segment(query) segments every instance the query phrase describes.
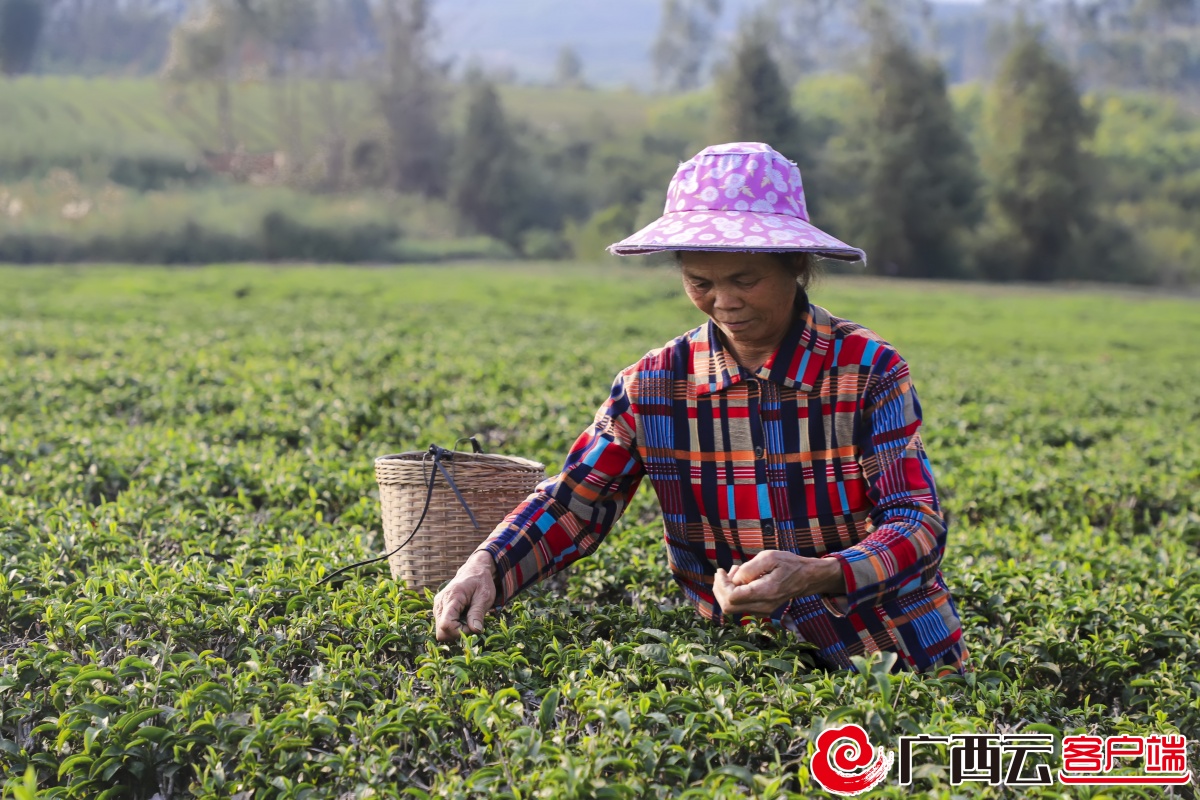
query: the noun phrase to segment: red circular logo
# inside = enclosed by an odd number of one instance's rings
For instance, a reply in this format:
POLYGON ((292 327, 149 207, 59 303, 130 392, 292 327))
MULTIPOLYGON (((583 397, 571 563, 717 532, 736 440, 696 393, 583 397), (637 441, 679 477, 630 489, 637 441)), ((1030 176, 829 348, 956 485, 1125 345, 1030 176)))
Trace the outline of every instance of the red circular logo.
POLYGON ((890 771, 894 758, 893 752, 876 751, 869 742, 866 732, 860 725, 851 723, 840 727, 827 729, 819 735, 810 764, 813 777, 821 787, 832 793, 847 796, 858 795, 871 789, 880 783, 890 771))

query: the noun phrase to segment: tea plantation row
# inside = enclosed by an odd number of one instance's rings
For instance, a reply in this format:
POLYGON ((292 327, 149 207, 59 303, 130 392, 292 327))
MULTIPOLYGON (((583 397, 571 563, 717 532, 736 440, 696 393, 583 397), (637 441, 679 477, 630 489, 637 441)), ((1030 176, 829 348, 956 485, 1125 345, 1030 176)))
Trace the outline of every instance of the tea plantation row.
MULTIPOLYGON (((668 269, 475 266, 388 270, 232 267, 182 271, 118 268, 0 270, 0 553, 0 772, 7 796, 27 797, 26 776, 44 796, 69 798, 234 797, 801 797, 819 793, 807 767, 813 741, 822 728, 855 720, 885 747, 907 732, 1185 733, 1192 770, 1200 770, 1200 360, 1200 303, 1144 296, 828 279, 814 293, 815 302, 879 331, 909 359, 926 416, 926 444, 951 522, 944 573, 962 612, 973 669, 963 678, 888 674, 886 661, 864 662, 858 674, 815 669, 809 648, 768 627, 709 627, 669 581, 656 506, 648 486, 598 553, 575 568, 565 598, 534 589, 459 645, 434 641, 428 595, 402 590, 379 564, 319 587, 323 574, 382 549, 373 457, 480 433, 487 449, 558 464, 623 365, 702 320, 668 269)), ((873 797, 1011 797, 1011 789, 949 785, 945 748, 918 752, 915 786, 899 787, 893 773, 873 797)), ((1026 797, 1164 796, 1158 788, 1079 789, 1057 786, 1025 790, 1026 797)), ((1195 785, 1165 791, 1194 798, 1195 785)))

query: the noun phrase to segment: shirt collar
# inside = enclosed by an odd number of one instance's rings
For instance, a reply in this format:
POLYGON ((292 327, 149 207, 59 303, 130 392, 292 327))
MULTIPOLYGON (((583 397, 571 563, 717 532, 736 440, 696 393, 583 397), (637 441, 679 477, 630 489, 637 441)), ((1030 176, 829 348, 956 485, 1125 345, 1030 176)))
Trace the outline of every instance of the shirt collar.
POLYGON ((807 393, 812 392, 816 380, 822 370, 833 341, 831 320, 828 311, 809 302, 806 292, 799 290, 796 299, 796 318, 776 350, 759 369, 752 371, 743 370, 719 338, 717 326, 711 319, 697 330, 692 340, 690 378, 699 396, 714 393, 753 377, 774 382, 807 393))

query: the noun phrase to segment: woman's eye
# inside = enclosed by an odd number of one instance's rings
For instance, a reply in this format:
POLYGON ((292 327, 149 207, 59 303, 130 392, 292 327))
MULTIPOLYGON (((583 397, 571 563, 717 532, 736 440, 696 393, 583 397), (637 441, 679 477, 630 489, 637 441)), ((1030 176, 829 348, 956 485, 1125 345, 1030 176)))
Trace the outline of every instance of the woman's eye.
POLYGON ((741 281, 737 281, 736 284, 739 288, 747 289, 752 287, 758 282, 755 280, 745 280, 741 281))

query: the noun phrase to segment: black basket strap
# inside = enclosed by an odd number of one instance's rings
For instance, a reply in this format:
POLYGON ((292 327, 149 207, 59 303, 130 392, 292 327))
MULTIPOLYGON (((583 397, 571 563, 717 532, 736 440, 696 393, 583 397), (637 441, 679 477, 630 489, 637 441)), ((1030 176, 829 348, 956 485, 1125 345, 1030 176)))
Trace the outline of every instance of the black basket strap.
MULTIPOLYGON (((393 550, 383 555, 357 562, 338 569, 318 581, 315 585, 319 586, 344 572, 387 559, 401 550, 408 544, 419 530, 427 515, 431 502, 437 475, 440 472, 457 499, 468 515, 475 529, 479 530, 479 525, 472 511, 449 473, 443 464, 443 460, 452 460, 454 452, 441 447, 433 443, 422 457, 423 472, 426 460, 432 456, 433 466, 426 481, 427 491, 422 511, 417 523, 404 541, 393 550)), ((477 453, 481 453, 482 449, 475 437, 468 437, 477 453)))
POLYGON ((434 453, 434 464, 436 469, 440 471, 451 489, 460 503, 466 511, 475 529, 479 530, 479 525, 474 515, 456 485, 452 477, 445 467, 442 462, 443 459, 451 459, 453 455, 453 451, 448 451, 435 445, 430 445, 430 451, 434 453))

